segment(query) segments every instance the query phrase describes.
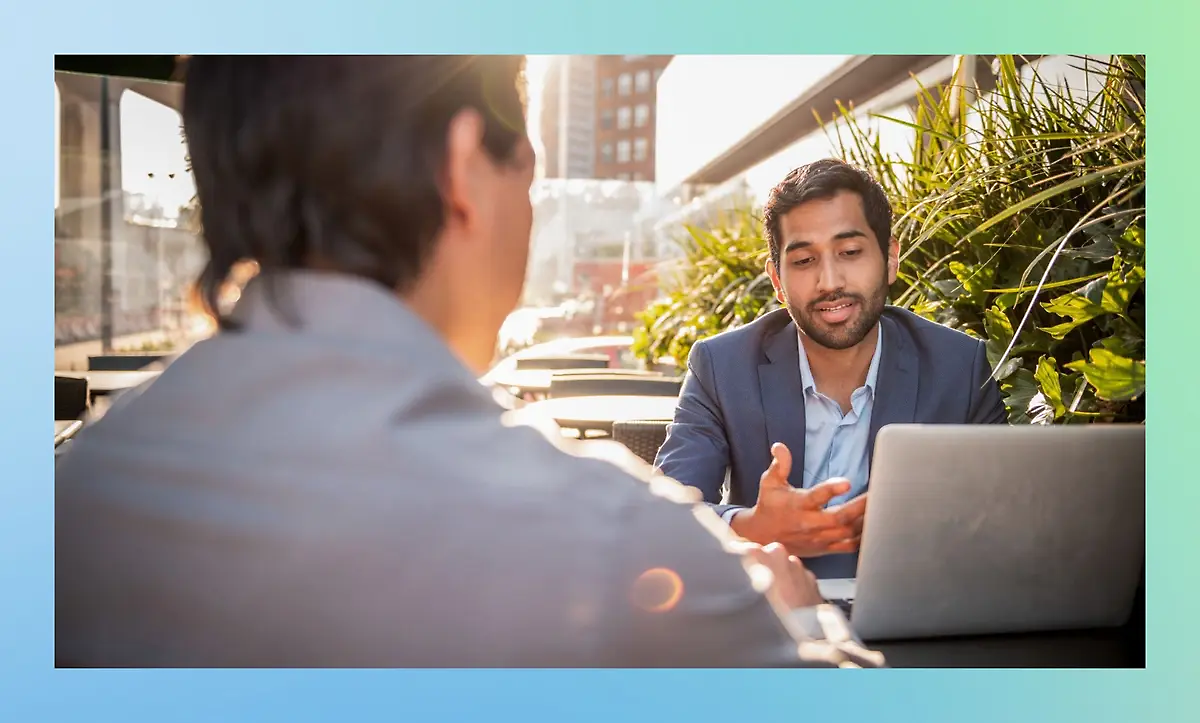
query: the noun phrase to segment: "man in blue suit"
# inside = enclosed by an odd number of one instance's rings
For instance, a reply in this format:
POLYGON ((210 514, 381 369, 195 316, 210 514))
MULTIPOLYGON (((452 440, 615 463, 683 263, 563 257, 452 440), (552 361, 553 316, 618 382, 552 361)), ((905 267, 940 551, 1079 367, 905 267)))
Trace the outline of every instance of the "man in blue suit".
POLYGON ((882 187, 864 171, 837 160, 823 160, 795 169, 770 194, 764 210, 764 224, 770 246, 768 271, 782 308, 749 324, 697 343, 691 351, 679 405, 655 464, 664 474, 699 489, 738 535, 755 542, 781 542, 819 578, 854 577, 865 505, 870 459, 879 428, 894 423, 958 424, 1007 422, 1006 413, 981 341, 887 304, 889 286, 896 281, 899 246, 891 232, 892 211, 882 187))

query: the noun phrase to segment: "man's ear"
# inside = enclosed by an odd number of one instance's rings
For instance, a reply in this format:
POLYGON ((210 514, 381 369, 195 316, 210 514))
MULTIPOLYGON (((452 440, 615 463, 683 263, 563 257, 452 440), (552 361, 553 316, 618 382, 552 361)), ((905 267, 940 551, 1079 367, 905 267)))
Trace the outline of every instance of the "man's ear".
POLYGON ((480 164, 484 150, 482 143, 485 123, 478 112, 472 109, 465 109, 457 114, 450 122, 447 132, 445 162, 442 183, 442 191, 447 217, 451 222, 469 227, 479 222, 479 197, 480 164))
POLYGON ((770 279, 775 292, 776 298, 781 304, 787 304, 783 291, 780 278, 778 273, 778 269, 772 259, 768 258, 766 265, 766 270, 770 279))
POLYGON ((888 285, 890 286, 895 283, 898 275, 899 257, 899 241, 893 236, 890 240, 888 247, 887 264, 887 271, 888 285))

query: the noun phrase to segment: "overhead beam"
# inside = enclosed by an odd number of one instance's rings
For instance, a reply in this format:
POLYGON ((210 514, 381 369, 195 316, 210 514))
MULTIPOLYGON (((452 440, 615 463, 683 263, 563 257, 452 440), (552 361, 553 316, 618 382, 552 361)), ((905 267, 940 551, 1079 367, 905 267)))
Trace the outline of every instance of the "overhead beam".
POLYGON ((869 55, 853 57, 808 91, 786 106, 722 154, 690 175, 683 183, 699 185, 719 184, 732 178, 819 129, 814 112, 827 119, 836 111, 838 103, 863 102, 904 81, 942 59, 944 55, 869 55))

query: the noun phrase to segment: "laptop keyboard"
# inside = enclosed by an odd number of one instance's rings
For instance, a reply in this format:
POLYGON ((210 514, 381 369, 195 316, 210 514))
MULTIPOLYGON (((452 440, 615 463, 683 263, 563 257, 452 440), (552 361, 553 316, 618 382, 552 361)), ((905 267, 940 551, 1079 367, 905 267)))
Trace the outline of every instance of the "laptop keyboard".
POLYGON ((827 601, 830 603, 839 608, 843 613, 848 620, 851 615, 853 604, 853 599, 834 599, 827 601))

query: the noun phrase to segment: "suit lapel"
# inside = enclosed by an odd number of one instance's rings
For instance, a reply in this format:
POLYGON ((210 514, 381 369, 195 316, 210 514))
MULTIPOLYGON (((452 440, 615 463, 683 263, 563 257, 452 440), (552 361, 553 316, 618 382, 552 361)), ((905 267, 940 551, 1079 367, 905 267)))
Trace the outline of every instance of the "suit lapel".
MULTIPOLYGON (((800 373, 797 329, 792 321, 775 333, 763 347, 767 361, 759 366, 760 391, 764 413, 768 448, 764 450, 766 463, 770 462, 770 446, 777 442, 785 443, 791 453, 792 465, 789 480, 793 487, 803 487, 806 424, 803 386, 800 373)), ((757 478, 752 483, 754 490, 749 499, 757 499, 757 478)))
POLYGON ((878 431, 885 425, 910 423, 914 422, 918 392, 918 359, 905 329, 885 313, 881 318, 883 342, 870 424, 868 449, 873 450, 878 431))

